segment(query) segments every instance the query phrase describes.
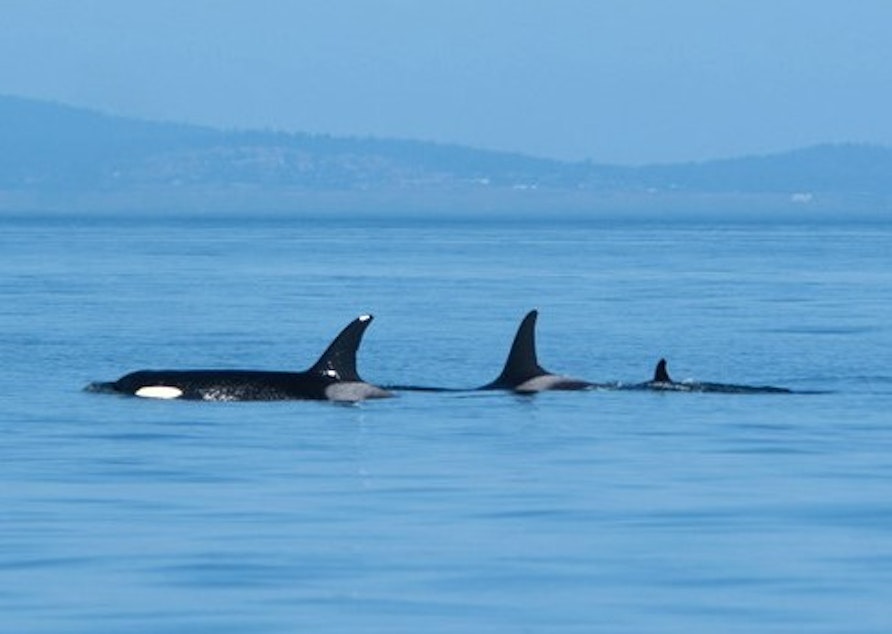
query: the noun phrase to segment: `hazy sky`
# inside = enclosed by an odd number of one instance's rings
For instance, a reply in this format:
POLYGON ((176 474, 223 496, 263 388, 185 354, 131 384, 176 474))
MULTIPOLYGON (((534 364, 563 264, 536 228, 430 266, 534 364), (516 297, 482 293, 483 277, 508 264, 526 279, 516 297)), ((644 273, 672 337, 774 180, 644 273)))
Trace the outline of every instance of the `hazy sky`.
POLYGON ((255 127, 322 133, 427 139, 561 158, 627 163, 702 159, 772 151, 829 141, 892 142, 892 0, 0 0, 0 93, 51 99, 128 115, 242 128, 255 127))

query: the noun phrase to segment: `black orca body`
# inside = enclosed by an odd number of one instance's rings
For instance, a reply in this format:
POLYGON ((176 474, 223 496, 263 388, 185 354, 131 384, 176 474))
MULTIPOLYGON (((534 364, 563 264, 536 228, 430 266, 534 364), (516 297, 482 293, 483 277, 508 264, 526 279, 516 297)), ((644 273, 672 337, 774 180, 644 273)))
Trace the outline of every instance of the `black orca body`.
POLYGON ((285 372, 250 370, 144 370, 130 373, 113 382, 91 384, 87 389, 91 391, 111 392, 149 398, 224 401, 323 400, 350 402, 392 396, 388 391, 363 381, 356 371, 356 354, 363 335, 372 319, 371 315, 362 315, 342 330, 312 367, 303 372, 285 372))
POLYGON ((538 364, 535 342, 535 327, 538 311, 533 309, 523 319, 518 329, 502 372, 494 381, 480 387, 467 389, 402 385, 387 386, 387 388, 399 391, 446 392, 464 392, 498 390, 512 391, 521 394, 533 394, 544 391, 555 390, 586 390, 597 385, 580 379, 550 373, 538 364))
POLYGON ((535 326, 538 314, 538 310, 531 310, 523 319, 517 331, 504 367, 500 375, 492 382, 477 389, 482 390, 507 390, 528 394, 551 390, 582 390, 592 388, 595 384, 579 379, 552 373, 541 367, 538 363, 535 342, 535 326))
POLYGON ((666 360, 661 358, 655 368, 653 379, 647 382, 626 387, 623 389, 647 389, 657 391, 693 392, 736 394, 746 394, 793 393, 790 389, 770 386, 754 386, 706 382, 679 382, 672 380, 668 372, 666 360))

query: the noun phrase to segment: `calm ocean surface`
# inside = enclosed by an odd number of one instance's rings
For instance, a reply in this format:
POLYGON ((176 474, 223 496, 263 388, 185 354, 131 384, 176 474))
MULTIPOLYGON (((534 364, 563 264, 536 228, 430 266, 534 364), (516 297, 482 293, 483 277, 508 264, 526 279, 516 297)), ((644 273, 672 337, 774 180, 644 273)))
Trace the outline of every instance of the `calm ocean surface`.
POLYGON ((268 218, 122 219, 0 216, 0 632, 17 633, 574 632, 643 633, 738 632, 889 633, 892 625, 892 225, 703 224, 365 221, 268 218), (257 403, 161 402, 85 393, 82 386, 142 368, 230 367, 301 370, 312 364, 338 330, 363 311, 376 315, 360 351, 359 372, 370 382, 474 387, 496 378, 522 315, 539 307, 539 360, 547 369, 596 381, 644 381, 664 355, 675 378, 783 386, 822 394, 750 395, 592 391, 521 398, 506 393, 410 394, 353 407, 313 402, 257 403))

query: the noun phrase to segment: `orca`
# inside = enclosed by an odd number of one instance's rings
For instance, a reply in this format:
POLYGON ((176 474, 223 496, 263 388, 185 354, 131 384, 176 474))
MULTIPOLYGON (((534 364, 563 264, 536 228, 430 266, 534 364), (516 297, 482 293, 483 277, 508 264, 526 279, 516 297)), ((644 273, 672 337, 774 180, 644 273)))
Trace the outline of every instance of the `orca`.
POLYGON ((665 358, 660 358, 656 365, 653 377, 650 381, 629 386, 619 386, 624 389, 647 389, 657 391, 696 392, 733 394, 771 394, 792 393, 791 389, 769 386, 755 386, 709 382, 681 381, 683 382, 674 381, 670 376, 667 369, 667 362, 665 358))
POLYGON ((530 394, 551 390, 584 390, 597 386, 592 383, 584 380, 552 373, 544 369, 538 362, 535 341, 535 327, 538 313, 535 309, 528 312, 520 323, 501 374, 493 381, 477 389, 480 390, 508 390, 525 394, 530 394))
POLYGON ((445 392, 464 392, 502 390, 510 391, 520 394, 534 394, 540 392, 554 390, 585 390, 598 386, 593 383, 572 377, 551 373, 538 364, 535 341, 535 328, 538 312, 534 309, 527 313, 520 323, 501 374, 491 382, 479 387, 469 389, 404 385, 388 385, 387 389, 398 391, 445 392))
POLYGON ((312 367, 302 372, 247 370, 141 370, 126 375, 113 382, 93 383, 87 386, 87 391, 116 393, 146 398, 221 401, 325 400, 351 403, 367 399, 393 396, 391 392, 363 381, 356 371, 356 356, 363 334, 373 319, 372 315, 361 315, 342 330, 312 367))

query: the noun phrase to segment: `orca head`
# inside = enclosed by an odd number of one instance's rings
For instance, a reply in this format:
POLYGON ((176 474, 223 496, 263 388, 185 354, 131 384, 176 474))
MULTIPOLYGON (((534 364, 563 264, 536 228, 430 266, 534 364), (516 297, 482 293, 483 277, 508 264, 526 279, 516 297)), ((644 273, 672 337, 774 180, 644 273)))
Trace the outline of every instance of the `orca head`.
POLYGON ((534 309, 525 316, 518 329, 502 372, 494 381, 486 385, 483 389, 512 389, 523 384, 536 377, 551 374, 538 364, 535 343, 535 327, 538 311, 534 309))
POLYGON ((665 358, 661 358, 656 365, 652 382, 657 383, 671 383, 673 382, 668 373, 667 368, 667 362, 665 358))

